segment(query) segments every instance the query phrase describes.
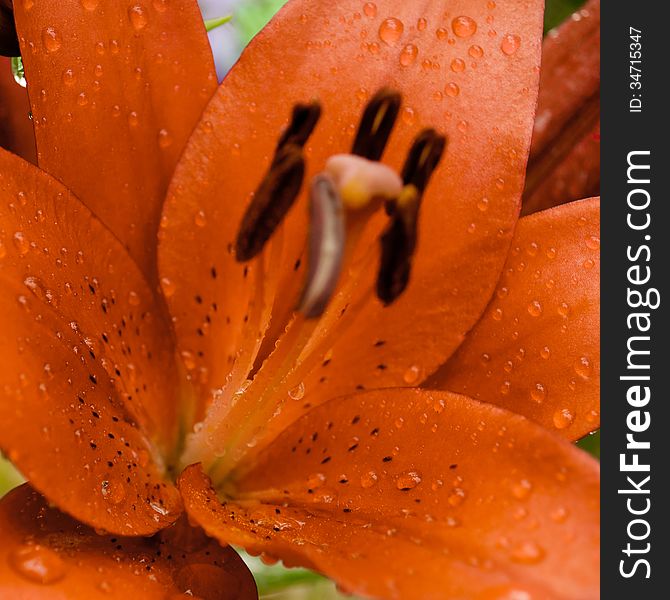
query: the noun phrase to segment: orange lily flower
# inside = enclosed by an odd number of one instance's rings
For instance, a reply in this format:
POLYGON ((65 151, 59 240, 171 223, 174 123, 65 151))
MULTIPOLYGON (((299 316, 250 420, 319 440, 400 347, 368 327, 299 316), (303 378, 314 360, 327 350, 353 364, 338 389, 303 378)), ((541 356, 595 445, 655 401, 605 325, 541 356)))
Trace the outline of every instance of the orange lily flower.
POLYGON ((208 598, 246 598, 255 593, 252 579, 228 544, 322 572, 347 590, 372 597, 494 599, 598 598, 598 463, 570 443, 599 426, 598 371, 598 198, 571 203, 518 220, 538 89, 543 7, 537 0, 367 3, 292 0, 256 38, 218 89, 201 16, 194 1, 26 2, 13 5, 35 128, 39 167, 0 149, 0 250, 2 327, 0 389, 0 447, 30 481, 0 502, 3 538, 0 587, 4 595, 72 598, 139 593, 148 598, 180 593, 208 598), (384 191, 389 214, 383 214, 377 196, 384 191), (328 266, 342 259, 341 277, 328 266))

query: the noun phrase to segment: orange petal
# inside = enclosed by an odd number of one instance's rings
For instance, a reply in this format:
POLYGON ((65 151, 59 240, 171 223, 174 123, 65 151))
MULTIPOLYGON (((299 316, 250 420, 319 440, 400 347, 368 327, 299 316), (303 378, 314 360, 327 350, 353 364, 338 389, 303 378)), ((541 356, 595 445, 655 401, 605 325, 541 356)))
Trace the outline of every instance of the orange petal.
POLYGON ((0 356, 3 360, 0 381, 0 446, 31 482, 52 501, 81 520, 111 531, 126 533, 151 533, 177 517, 181 505, 174 489, 164 483, 164 463, 175 446, 178 432, 177 378, 168 326, 161 318, 152 293, 135 264, 117 240, 66 188, 44 173, 10 153, 0 150, 0 264, 2 271, 0 302, 0 356))
POLYGON ((0 503, 0 527, 4 535, 0 551, 0 596, 8 598, 53 600, 65 598, 72 600, 102 597, 159 600, 196 597, 215 600, 249 600, 257 597, 254 580, 243 562, 231 547, 222 547, 198 530, 192 528, 183 520, 173 527, 151 538, 112 537, 98 534, 52 507, 26 484, 8 494, 0 503))
POLYGON ((599 129, 600 105, 600 0, 590 0, 561 26, 549 32, 543 45, 541 76, 537 110, 523 202, 523 213, 528 214, 563 203, 598 194, 600 179, 600 146, 599 129))
POLYGON ((221 504, 198 465, 187 468, 178 482, 188 515, 214 537, 283 559, 287 564, 314 567, 354 593, 387 598, 489 598, 516 597, 581 599, 598 598, 599 558, 599 469, 596 460, 526 419, 449 392, 391 389, 341 398, 315 409, 290 427, 252 464, 221 490, 230 499, 221 504))
POLYGON ((123 241, 149 278, 154 277, 156 236, 162 202, 174 167, 201 112, 217 85, 214 66, 201 15, 195 0, 181 2, 118 0, 110 4, 95 2, 51 2, 15 2, 15 10, 35 124, 40 166, 70 187, 103 222, 123 241))
POLYGON ((4 57, 0 57, 0 146, 34 163, 36 159, 35 139, 32 122, 29 117, 30 109, 26 90, 16 83, 11 71, 10 60, 4 57))
MULTIPOLYGON (((361 242, 364 260, 353 269, 357 277, 331 308, 332 325, 325 331, 338 336, 329 370, 314 374, 314 382, 327 375, 330 387, 322 400, 364 384, 371 386, 406 385, 405 372, 416 363, 423 378, 445 360, 479 317, 493 289, 507 251, 517 215, 532 122, 538 74, 542 4, 534 0, 495 5, 485 0, 454 0, 445 15, 443 3, 387 2, 379 6, 350 0, 334 3, 321 0, 290 2, 251 43, 209 104, 178 166, 166 202, 159 254, 161 274, 174 282, 181 279, 170 300, 180 347, 194 357, 194 369, 208 369, 210 388, 223 385, 239 339, 255 338, 268 327, 266 321, 255 322, 245 334, 242 329, 260 262, 240 266, 233 257, 232 248, 242 216, 273 155, 274 147, 295 103, 319 98, 324 114, 306 148, 308 179, 324 168, 326 157, 349 149, 365 103, 382 85, 401 91, 405 103, 384 160, 399 169, 415 135, 422 127, 435 126, 449 137, 448 150, 427 191, 422 210, 419 241, 413 277, 405 294, 392 306, 384 309, 373 293, 379 248, 380 217, 361 242), (198 340, 198 331, 209 317, 212 340, 198 340), (347 332, 337 316, 346 304, 359 307, 346 314, 347 332)), ((294 308, 305 271, 306 204, 304 192, 267 254, 279 262, 271 281, 264 281, 268 299, 278 290, 268 348, 294 308)))
POLYGON ((599 199, 590 199, 561 206, 521 219, 516 230, 511 252, 494 298, 480 321, 468 335, 463 345, 447 364, 426 382, 426 387, 452 390, 517 412, 574 441, 600 426, 600 417, 599 252, 599 199))

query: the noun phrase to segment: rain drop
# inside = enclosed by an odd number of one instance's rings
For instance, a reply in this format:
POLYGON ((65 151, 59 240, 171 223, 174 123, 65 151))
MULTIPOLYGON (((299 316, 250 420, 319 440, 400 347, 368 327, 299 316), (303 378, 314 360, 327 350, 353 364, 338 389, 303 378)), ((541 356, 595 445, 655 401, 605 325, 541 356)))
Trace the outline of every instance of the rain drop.
POLYGON ((477 30, 477 25, 475 21, 471 18, 467 16, 460 16, 453 19, 452 24, 452 29, 454 33, 457 37, 464 38, 472 36, 477 30))
POLYGON ((397 489, 403 491, 407 491, 413 489, 420 484, 422 480, 420 474, 415 471, 408 471, 400 474, 396 479, 396 485, 397 489))
POLYGON ((42 42, 46 50, 51 53, 57 51, 61 48, 62 42, 60 36, 56 30, 52 27, 46 27, 42 32, 42 42))
MULTIPOLYGON (((446 84, 444 91, 446 95, 450 97, 454 97, 458 96, 460 92, 460 88, 455 82, 450 82, 446 84)), ((478 203, 478 207, 480 206, 478 203)), ((486 210, 486 208, 483 209, 486 210)))
POLYGON ((205 227, 207 223, 206 216, 205 212, 203 210, 199 210, 196 214, 194 218, 194 221, 197 227, 205 227))
POLYGON ((162 277, 160 281, 163 292, 166 298, 169 298, 173 296, 176 290, 176 287, 172 280, 166 277, 162 277))
POLYGON ((128 14, 131 24, 136 31, 140 31, 145 28, 148 22, 146 11, 142 5, 136 4, 128 9, 128 14))
POLYGON ((55 583, 63 578, 66 573, 66 566, 62 559, 55 552, 48 548, 38 545, 32 545, 28 544, 21 546, 12 552, 9 557, 10 564, 16 573, 28 580, 38 584, 47 585, 55 583))
POLYGON ((555 412, 553 416, 553 420, 554 426, 558 429, 564 429, 571 425, 574 421, 575 417, 573 413, 567 408, 563 408, 555 412))
POLYGON ((408 44, 404 46, 400 53, 399 61, 401 65, 406 67, 414 63, 418 55, 418 48, 413 44, 408 44))
POLYGON ((479 58, 483 57, 484 53, 484 51, 481 46, 475 45, 471 45, 468 51, 469 56, 473 58, 479 58))
POLYGON ((466 496, 465 492, 462 488, 456 487, 452 491, 448 498, 448 502, 452 507, 456 507, 462 504, 466 496))
POLYGON ((172 143, 172 138, 169 132, 165 129, 161 129, 158 134, 158 144, 161 149, 168 148, 172 143))
POLYGON ((451 61, 450 67, 452 71, 457 73, 462 72, 464 71, 466 66, 464 61, 460 58, 456 58, 451 61))
POLYGON ((532 400, 537 403, 541 403, 545 400, 547 393, 545 386, 541 383, 536 383, 531 390, 530 395, 532 400))
POLYGON ((514 547, 510 556, 513 561, 524 564, 536 564, 542 561, 545 555, 544 551, 537 543, 529 541, 521 543, 514 547))
POLYGON ((363 11, 366 16, 370 18, 374 18, 377 14, 377 7, 375 3, 370 2, 366 2, 363 7, 363 11))
POLYGON ((586 245, 589 249, 594 250, 598 250, 600 247, 600 238, 596 236, 591 236, 586 239, 586 245))
POLYGON ((542 313, 542 307, 540 302, 536 300, 534 300, 528 305, 527 309, 529 314, 534 317, 539 317, 542 313))
POLYGON ((304 382, 300 382, 299 384, 292 388, 288 392, 288 396, 293 400, 299 401, 303 399, 305 395, 305 387, 304 382))
POLYGON ((362 475, 360 480, 362 488, 368 489, 372 487, 377 483, 378 479, 377 474, 373 471, 369 471, 362 475))
POLYGON ((522 500, 527 498, 530 494, 532 490, 532 485, 527 479, 523 479, 516 483, 512 487, 512 495, 517 499, 522 500))
POLYGON ((99 3, 99 0, 81 0, 81 4, 84 9, 90 11, 94 11, 97 7, 99 3))
POLYGON ((514 34, 507 34, 503 36, 501 43, 501 49, 504 54, 510 56, 516 53, 520 47, 521 43, 521 40, 519 36, 514 34))
POLYGON ((382 41, 389 45, 395 44, 400 38, 404 30, 404 26, 401 20, 394 17, 391 17, 384 20, 381 24, 379 30, 379 36, 382 41))
POLYGON ((403 379, 405 383, 410 385, 414 384, 419 380, 421 372, 420 368, 416 365, 412 365, 404 372, 403 379))
POLYGON ((13 235, 13 242, 20 256, 25 256, 29 252, 30 246, 28 241, 22 232, 18 231, 13 235))
POLYGON ((584 379, 589 379, 592 375, 593 371, 593 367, 590 360, 586 357, 582 356, 575 361, 574 365, 574 369, 577 375, 578 375, 584 379))

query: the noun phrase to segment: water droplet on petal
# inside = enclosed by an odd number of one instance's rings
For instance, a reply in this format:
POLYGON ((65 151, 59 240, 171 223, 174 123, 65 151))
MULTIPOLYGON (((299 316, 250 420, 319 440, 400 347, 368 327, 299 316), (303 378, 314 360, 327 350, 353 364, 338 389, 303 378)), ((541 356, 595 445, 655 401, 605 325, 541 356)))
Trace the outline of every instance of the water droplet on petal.
POLYGON ((543 548, 536 543, 531 541, 527 541, 519 544, 513 548, 510 557, 514 562, 525 564, 536 564, 542 561, 545 555, 543 548))
POLYGON ((545 400, 547 393, 545 386, 541 383, 536 383, 532 388, 530 394, 532 400, 537 403, 541 403, 545 400))
POLYGON ((381 24, 379 30, 379 36, 382 41, 389 45, 395 44, 400 38, 404 30, 404 26, 401 20, 394 17, 391 17, 384 20, 381 24))
POLYGON ((305 387, 304 382, 300 382, 300 383, 288 391, 288 394, 291 399, 297 401, 303 399, 305 395, 305 387))
POLYGON ((529 314, 534 317, 539 317, 542 313, 542 306, 540 302, 536 300, 534 300, 528 305, 527 309, 529 314))
POLYGON ((416 365, 411 365, 405 372, 403 376, 404 382, 410 385, 415 384, 419 380, 421 373, 420 368, 416 365))
POLYGON ((558 429, 564 429, 571 425, 574 421, 575 417, 573 413, 567 408, 563 408, 555 412, 553 416, 553 420, 554 426, 558 429))
POLYGON ((58 51, 61 48, 62 42, 60 35, 54 27, 48 27, 42 30, 42 42, 45 49, 50 53, 58 51))
POLYGON ((516 498, 520 500, 526 499, 530 494, 532 490, 532 486, 531 482, 526 479, 523 479, 516 483, 512 487, 512 495, 516 498))
POLYGON ((370 18, 374 18, 377 14, 377 7, 375 3, 371 2, 366 2, 363 7, 363 11, 366 16, 370 18))
POLYGON ((63 578, 66 573, 66 565, 62 559, 51 549, 38 545, 26 544, 12 551, 9 557, 10 564, 16 573, 28 580, 38 584, 47 585, 55 583, 63 578))
POLYGON ((396 486, 398 490, 405 491, 411 490, 421 483, 422 480, 420 474, 415 471, 408 471, 400 474, 396 479, 396 486))
POLYGON ((18 231, 13 235, 13 242, 20 256, 25 256, 29 252, 30 246, 28 241, 22 232, 18 231))
POLYGON ((589 236, 586 240, 586 244, 589 249, 594 250, 598 250, 600 247, 600 238, 596 236, 589 236))
POLYGON ((448 502, 452 507, 456 507, 462 504, 465 499, 466 495, 465 491, 461 488, 457 487, 452 490, 452 492, 448 498, 448 502))
POLYGON ((377 483, 378 479, 377 474, 373 471, 368 471, 361 476, 361 486, 366 489, 373 487, 377 483))
POLYGON ((176 290, 176 285, 172 281, 172 280, 166 277, 162 277, 160 281, 163 292, 166 298, 169 298, 173 296, 176 290))
POLYGON ((128 14, 131 24, 136 31, 139 31, 145 28, 148 22, 148 19, 145 8, 140 4, 136 4, 128 9, 128 14))
POLYGON ((168 148, 172 143, 172 137, 169 132, 165 129, 161 129, 158 134, 158 143, 160 148, 163 149, 168 148))
POLYGON ((84 9, 90 11, 94 11, 97 7, 99 3, 99 0, 81 0, 81 4, 84 9))
POLYGON ((459 16, 452 20, 452 29, 455 35, 458 37, 464 38, 472 36, 477 30, 477 25, 475 21, 471 18, 467 16, 459 16))
POLYGON ((593 371, 593 366, 588 358, 584 356, 582 356, 575 361, 574 365, 574 369, 577 375, 585 379, 589 379, 592 375, 593 371))
POLYGON ((503 36, 501 43, 501 49, 504 54, 510 56, 516 53, 520 47, 521 43, 521 40, 519 36, 514 34, 507 34, 503 36))
POLYGON ((401 49, 399 60, 401 65, 406 67, 414 63, 418 55, 418 48, 413 44, 408 44, 401 49))
POLYGON ((481 46, 475 45, 471 45, 468 51, 469 56, 473 58, 480 58, 484 55, 484 51, 481 46))
POLYGON ((202 210, 199 210, 196 214, 194 218, 194 220, 195 224, 199 227, 205 227, 207 223, 206 217, 206 213, 202 210))
POLYGON ((460 58, 456 58, 451 61, 450 67, 453 72, 462 72, 464 71, 466 66, 464 61, 460 58))
POLYGON ((446 84, 444 91, 447 96, 451 97, 455 97, 459 95, 460 94, 460 90, 459 86, 455 83, 454 82, 450 82, 446 84))

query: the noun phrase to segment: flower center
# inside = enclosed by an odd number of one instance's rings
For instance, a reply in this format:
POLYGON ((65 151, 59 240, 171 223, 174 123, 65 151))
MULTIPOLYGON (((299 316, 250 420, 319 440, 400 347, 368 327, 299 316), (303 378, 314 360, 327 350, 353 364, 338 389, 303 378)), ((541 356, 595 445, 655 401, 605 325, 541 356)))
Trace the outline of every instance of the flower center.
MULTIPOLYGON (((268 353, 259 352, 255 366, 243 387, 228 385, 222 390, 216 406, 212 405, 202 426, 188 441, 181 463, 202 462, 219 493, 234 495, 234 481, 251 453, 258 451, 275 436, 274 424, 288 397, 299 396, 300 387, 307 376, 322 360, 334 343, 334 337, 350 327, 369 298, 369 293, 354 294, 360 277, 374 257, 367 247, 357 255, 357 247, 366 226, 375 214, 385 213, 387 220, 381 235, 381 251, 374 293, 386 305, 395 301, 408 285, 417 239, 419 209, 426 186, 444 151, 446 139, 432 129, 424 129, 414 140, 400 174, 380 162, 400 109, 400 94, 382 88, 370 101, 365 109, 350 153, 331 156, 322 169, 309 183, 309 206, 308 269, 298 302, 285 314, 277 310, 279 337, 269 336, 268 353), (211 442, 214 438, 220 441, 213 457, 211 442), (346 266, 349 272, 346 278, 339 277, 346 266)), ((236 258, 240 263, 256 259, 262 271, 264 249, 297 199, 305 174, 304 147, 321 115, 320 104, 315 103, 295 105, 290 123, 278 141, 273 159, 242 219, 235 245, 236 258)))
MULTIPOLYGON (((377 296, 387 305, 399 297, 409 282, 412 258, 416 245, 419 206, 427 184, 443 153, 447 140, 432 129, 426 129, 417 136, 407 157, 401 176, 380 161, 400 110, 401 99, 398 93, 383 88, 369 102, 363 114, 351 153, 331 156, 327 161, 323 172, 317 175, 310 184, 309 269, 298 310, 308 318, 321 317, 337 285, 347 251, 353 246, 361 221, 365 221, 384 204, 390 218, 388 226, 381 239, 382 257, 377 280, 377 296)), ((274 158, 243 218, 236 242, 236 259, 242 263, 259 255, 294 203, 301 189, 305 171, 304 146, 316 126, 321 114, 320 104, 315 103, 295 105, 290 124, 278 141, 274 158)))

